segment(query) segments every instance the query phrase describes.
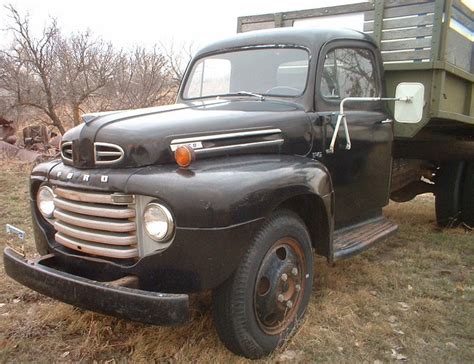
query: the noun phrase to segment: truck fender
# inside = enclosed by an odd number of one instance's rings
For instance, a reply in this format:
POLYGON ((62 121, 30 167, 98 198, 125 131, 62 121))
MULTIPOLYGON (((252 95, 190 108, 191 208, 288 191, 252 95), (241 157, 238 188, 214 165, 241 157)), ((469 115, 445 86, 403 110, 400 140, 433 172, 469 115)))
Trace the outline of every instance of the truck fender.
POLYGON ((185 170, 172 165, 147 167, 140 170, 129 178, 126 186, 127 192, 153 196, 168 205, 175 216, 177 228, 212 229, 231 227, 260 219, 263 220, 279 207, 291 209, 298 213, 308 226, 313 239, 323 240, 326 248, 315 250, 329 256, 329 247, 333 232, 334 196, 330 174, 322 163, 305 157, 284 155, 243 155, 197 161, 185 170), (310 230, 318 228, 325 233, 320 236, 310 230), (316 208, 318 215, 313 211, 303 211, 302 206, 309 209, 316 208), (309 219, 317 215, 320 220, 316 223, 309 219))

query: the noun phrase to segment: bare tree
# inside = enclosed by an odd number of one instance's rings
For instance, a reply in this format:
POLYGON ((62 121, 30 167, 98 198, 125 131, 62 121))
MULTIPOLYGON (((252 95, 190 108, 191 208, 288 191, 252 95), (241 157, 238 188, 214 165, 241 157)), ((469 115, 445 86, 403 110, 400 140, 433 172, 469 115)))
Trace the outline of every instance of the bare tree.
POLYGON ((7 117, 11 110, 14 106, 14 101, 11 94, 5 87, 5 85, 8 81, 8 76, 9 74, 8 69, 9 67, 6 57, 4 53, 0 51, 0 117, 7 117))
POLYGON ((7 8, 10 18, 10 25, 7 29, 11 33, 13 40, 11 47, 5 50, 0 50, 0 107, 27 111, 37 111, 29 118, 56 128, 62 135, 71 121, 75 126, 81 123, 81 113, 92 111, 156 106, 173 102, 184 69, 183 65, 189 57, 190 51, 182 48, 179 54, 156 47, 151 50, 139 47, 127 52, 116 50, 111 44, 93 36, 89 32, 77 33, 67 37, 63 36, 55 20, 51 19, 38 37, 31 31, 29 15, 23 16, 10 4, 7 8))
POLYGON ((58 62, 57 58, 58 42, 60 33, 56 22, 53 18, 43 31, 41 37, 37 38, 32 34, 28 16, 22 17, 13 5, 6 6, 9 11, 12 25, 8 28, 12 33, 14 41, 12 49, 8 53, 4 52, 4 56, 7 60, 10 73, 3 87, 15 95, 16 105, 22 107, 33 107, 46 115, 52 125, 62 134, 66 132, 57 109, 63 100, 61 96, 57 91, 57 85, 54 76, 58 62))
POLYGON ((183 78, 186 67, 190 61, 192 57, 194 46, 193 42, 186 44, 184 44, 179 48, 177 50, 172 42, 169 46, 162 45, 162 49, 164 49, 165 54, 168 61, 171 76, 174 88, 178 89, 183 78))
POLYGON ((72 112, 72 117, 74 125, 78 125, 82 122, 80 115, 83 110, 82 107, 89 99, 100 96, 100 90, 111 82, 116 68, 118 56, 110 43, 105 43, 101 40, 97 39, 93 39, 89 32, 75 34, 66 40, 62 39, 59 54, 59 65, 58 76, 64 89, 64 94, 72 112))
POLYGON ((123 53, 117 63, 113 76, 113 81, 105 98, 107 105, 103 105, 105 109, 116 108, 138 108, 154 106, 170 102, 170 97, 173 93, 172 82, 167 59, 156 47, 150 50, 138 47, 129 53, 123 53))

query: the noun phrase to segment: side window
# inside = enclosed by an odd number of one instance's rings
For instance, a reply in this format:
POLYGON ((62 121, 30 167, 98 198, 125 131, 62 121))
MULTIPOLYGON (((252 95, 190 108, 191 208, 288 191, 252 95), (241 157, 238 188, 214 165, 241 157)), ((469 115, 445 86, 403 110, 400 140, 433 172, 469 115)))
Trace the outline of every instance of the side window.
POLYGON ((374 62, 372 54, 368 49, 358 48, 337 48, 326 54, 323 68, 320 89, 321 94, 324 98, 331 99, 342 99, 346 97, 375 97, 379 96, 375 71, 374 62))

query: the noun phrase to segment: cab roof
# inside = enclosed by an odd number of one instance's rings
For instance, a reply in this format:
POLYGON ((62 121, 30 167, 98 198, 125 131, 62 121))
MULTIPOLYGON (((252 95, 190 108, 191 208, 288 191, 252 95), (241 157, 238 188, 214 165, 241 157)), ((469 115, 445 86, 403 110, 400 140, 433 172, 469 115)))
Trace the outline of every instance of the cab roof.
POLYGON ((238 34, 234 36, 219 40, 200 49, 195 56, 199 56, 204 54, 224 51, 228 49, 232 49, 253 46, 278 45, 295 45, 304 47, 317 52, 327 41, 342 39, 347 40, 349 39, 367 41, 375 45, 373 39, 369 36, 361 32, 355 30, 342 28, 336 29, 325 29, 297 28, 287 27, 273 29, 253 31, 238 34))

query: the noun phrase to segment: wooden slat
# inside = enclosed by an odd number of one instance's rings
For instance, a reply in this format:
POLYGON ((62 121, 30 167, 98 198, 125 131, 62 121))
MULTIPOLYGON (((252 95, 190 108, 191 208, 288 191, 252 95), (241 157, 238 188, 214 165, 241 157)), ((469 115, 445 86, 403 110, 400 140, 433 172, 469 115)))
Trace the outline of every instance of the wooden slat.
POLYGON ((447 22, 443 23, 443 19, 445 15, 446 10, 450 13, 450 9, 449 5, 445 10, 447 3, 451 0, 435 0, 435 12, 433 18, 432 44, 431 49, 431 54, 430 59, 433 61, 437 61, 441 59, 440 56, 442 53, 441 49, 444 47, 445 36, 447 27, 443 26, 447 22))
POLYGON ((431 36, 432 34, 432 26, 423 26, 425 27, 420 27, 409 29, 384 31, 382 34, 382 40, 390 40, 410 38, 414 37, 418 37, 431 36))
MULTIPOLYGON (((420 4, 404 6, 397 7, 391 8, 386 8, 384 11, 384 19, 396 17, 400 17, 404 16, 415 15, 426 13, 434 13, 434 3, 423 3, 425 4, 420 4)), ((364 14, 365 21, 374 20, 374 11, 369 11, 364 14)))
POLYGON ((269 29, 274 28, 274 21, 270 21, 272 22, 264 22, 252 23, 242 24, 241 29, 242 32, 257 30, 269 29))
MULTIPOLYGON (((399 28, 416 26, 433 24, 433 14, 428 15, 412 17, 397 19, 389 19, 383 21, 383 30, 390 29, 394 29, 399 28)), ((364 31, 372 31, 374 25, 373 21, 364 23, 364 31)))
POLYGON ((473 12, 463 1, 459 0, 453 0, 453 7, 460 11, 466 16, 469 18, 473 19, 473 12))
POLYGON ((384 6, 384 2, 382 1, 377 1, 374 5, 374 12, 373 31, 372 36, 376 44, 379 46, 381 42, 383 29, 383 20, 384 6))
POLYGON ((275 28, 282 27, 283 22, 282 13, 276 13, 274 16, 274 26, 277 27, 275 28))
POLYGON ((446 61, 468 72, 472 72, 473 70, 474 62, 472 58, 472 51, 473 49, 472 42, 454 30, 449 28, 448 30, 445 54, 442 58, 446 61))
POLYGON ((474 31, 474 21, 471 16, 471 19, 459 10, 457 8, 453 7, 451 10, 451 18, 453 18, 458 22, 465 26, 467 28, 472 31, 474 31))
MULTIPOLYGON (((343 14, 348 14, 356 12, 361 12, 368 11, 374 7, 368 2, 360 2, 362 3, 321 8, 285 12, 281 13, 283 20, 300 19, 343 14)), ((266 13, 268 14, 263 14, 239 17, 238 20, 245 24, 263 22, 274 21, 274 13, 266 13)))
POLYGON ((433 2, 433 0, 385 0, 384 5, 386 8, 402 6, 410 5, 415 4, 424 3, 433 2))
POLYGON ((403 61, 412 60, 429 59, 430 57, 430 50, 418 50, 416 51, 398 52, 382 53, 382 58, 384 62, 393 61, 403 61))
POLYGON ((431 47, 431 38, 412 39, 398 41, 384 42, 381 45, 381 51, 388 51, 408 49, 423 48, 427 48, 431 47))
POLYGON ((257 15, 249 16, 243 16, 238 18, 238 21, 242 22, 242 24, 246 24, 250 23, 250 24, 262 22, 274 21, 274 13, 270 13, 266 14, 257 15))
POLYGON ((283 12, 283 19, 298 19, 318 17, 325 16, 330 16, 344 14, 348 14, 367 11, 373 8, 372 4, 368 2, 362 2, 360 3, 352 4, 313 9, 294 11, 283 12))

